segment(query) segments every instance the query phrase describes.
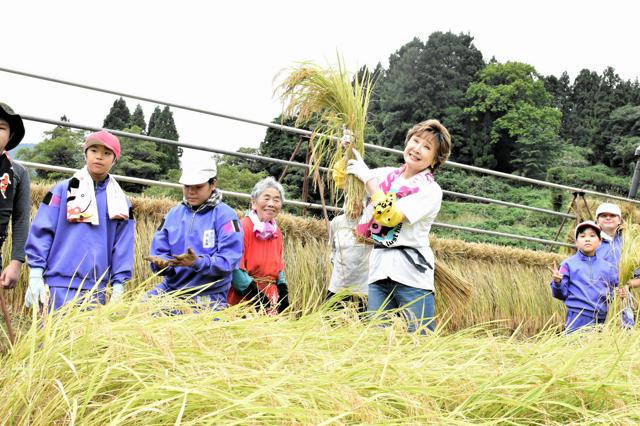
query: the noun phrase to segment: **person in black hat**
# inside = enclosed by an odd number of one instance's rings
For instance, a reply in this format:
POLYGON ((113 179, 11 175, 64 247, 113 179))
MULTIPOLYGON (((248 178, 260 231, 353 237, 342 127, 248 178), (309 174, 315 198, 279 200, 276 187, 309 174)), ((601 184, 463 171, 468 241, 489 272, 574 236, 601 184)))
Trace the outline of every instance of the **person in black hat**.
POLYGON ((24 137, 25 131, 21 116, 17 114, 6 104, 0 102, 0 248, 6 239, 9 221, 11 218, 12 228, 12 246, 11 259, 7 266, 3 268, 0 277, 0 286, 6 288, 14 288, 18 280, 21 268, 25 260, 25 254, 24 247, 29 227, 30 205, 30 180, 27 170, 21 165, 9 159, 8 151, 16 147, 24 137))

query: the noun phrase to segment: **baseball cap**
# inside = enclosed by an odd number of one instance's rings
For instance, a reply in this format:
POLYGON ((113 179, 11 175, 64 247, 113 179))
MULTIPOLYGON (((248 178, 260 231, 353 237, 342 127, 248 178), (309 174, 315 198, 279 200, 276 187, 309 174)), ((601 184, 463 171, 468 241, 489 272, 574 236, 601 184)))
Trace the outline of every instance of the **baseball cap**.
POLYGON ((183 185, 198 185, 207 182, 212 178, 216 178, 217 174, 216 162, 212 161, 206 164, 193 167, 183 166, 182 174, 178 182, 183 185))
POLYGON ((85 152, 90 147, 94 145, 102 145, 114 152, 115 156, 117 160, 120 158, 121 150, 120 142, 116 136, 104 130, 100 130, 102 131, 92 133, 85 138, 84 149, 85 152))
POLYGON ((577 225, 575 229, 575 239, 577 239, 579 233, 583 231, 584 229, 588 228, 592 228, 596 233, 599 239, 600 237, 601 239, 601 229, 595 222, 588 220, 590 221, 584 221, 577 225))
POLYGON ((617 216, 622 217, 621 209, 618 205, 611 203, 603 203, 598 206, 598 207, 596 211, 596 219, 600 214, 607 213, 617 215, 617 216))

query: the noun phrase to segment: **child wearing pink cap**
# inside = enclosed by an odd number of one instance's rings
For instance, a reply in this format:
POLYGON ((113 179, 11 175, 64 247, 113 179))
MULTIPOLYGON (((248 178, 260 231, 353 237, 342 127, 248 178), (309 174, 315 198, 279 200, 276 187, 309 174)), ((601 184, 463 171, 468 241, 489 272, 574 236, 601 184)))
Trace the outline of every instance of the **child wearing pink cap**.
POLYGON ((134 221, 130 202, 115 179, 108 173, 119 159, 121 151, 118 138, 105 130, 90 134, 85 140, 84 149, 86 165, 69 179, 58 184, 46 194, 33 222, 25 248, 30 268, 29 285, 25 298, 26 307, 45 303, 47 287, 50 291, 49 309, 56 310, 68 302, 81 300, 90 293, 94 302, 104 304, 107 283, 112 287, 112 300, 120 297, 124 290, 124 284, 132 276, 134 237, 134 221), (88 293, 95 286, 96 291, 88 293))

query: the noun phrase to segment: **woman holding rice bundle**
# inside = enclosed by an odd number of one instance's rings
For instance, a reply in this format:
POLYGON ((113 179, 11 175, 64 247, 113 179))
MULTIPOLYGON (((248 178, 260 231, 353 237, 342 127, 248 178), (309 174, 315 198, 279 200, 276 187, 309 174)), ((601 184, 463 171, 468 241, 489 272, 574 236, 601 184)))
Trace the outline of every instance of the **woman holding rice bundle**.
POLYGON ((370 170, 355 149, 354 153, 357 159, 348 161, 347 173, 356 175, 364 184, 372 199, 365 211, 364 223, 358 225, 357 232, 361 235, 372 239, 375 243, 369 261, 368 311, 372 312, 405 307, 410 319, 409 330, 425 332, 425 327, 434 331, 434 256, 429 244, 429 231, 440 209, 442 198, 442 190, 434 180, 433 172, 448 159, 451 149, 451 138, 449 132, 439 121, 432 119, 417 124, 409 130, 405 141, 404 164, 398 168, 387 167, 370 170))
POLYGON ((251 194, 251 210, 241 221, 242 228, 244 233, 244 249, 239 268, 233 272, 232 287, 229 292, 228 301, 230 305, 237 304, 246 300, 252 300, 258 303, 271 315, 281 312, 288 307, 288 289, 284 274, 283 248, 282 235, 275 219, 280 212, 284 201, 284 188, 272 177, 268 177, 259 181, 254 187, 251 194))

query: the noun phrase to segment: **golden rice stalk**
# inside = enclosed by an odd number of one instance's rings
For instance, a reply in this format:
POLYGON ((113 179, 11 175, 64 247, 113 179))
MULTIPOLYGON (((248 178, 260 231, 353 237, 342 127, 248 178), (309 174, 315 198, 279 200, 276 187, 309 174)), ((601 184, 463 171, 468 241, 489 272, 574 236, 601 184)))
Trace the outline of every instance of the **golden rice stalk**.
POLYGON ((434 281, 437 295, 450 314, 460 313, 464 310, 472 294, 472 284, 467 280, 452 269, 448 267, 446 263, 441 260, 436 260, 435 274, 434 281))
POLYGON ((620 285, 624 285, 626 283, 633 277, 634 271, 640 267, 640 225, 631 223, 627 223, 624 228, 622 234, 622 239, 623 243, 621 248, 619 268, 619 281, 620 285))
MULTIPOLYGON (((343 61, 338 57, 337 67, 322 68, 312 63, 302 63, 296 68, 292 68, 276 89, 283 104, 283 117, 296 117, 296 125, 315 124, 311 138, 312 146, 311 165, 313 170, 323 163, 327 163, 331 169, 336 163, 340 164, 353 157, 352 148, 356 149, 360 154, 364 154, 364 135, 372 84, 371 75, 366 71, 359 75, 353 75, 347 71, 343 61), (345 151, 339 141, 345 128, 351 132, 351 142, 345 151)), ((365 194, 364 185, 355 177, 348 175, 344 186, 345 210, 350 217, 357 217, 362 207, 362 201, 365 194)), ((330 179, 328 183, 334 197, 339 194, 330 179)))

